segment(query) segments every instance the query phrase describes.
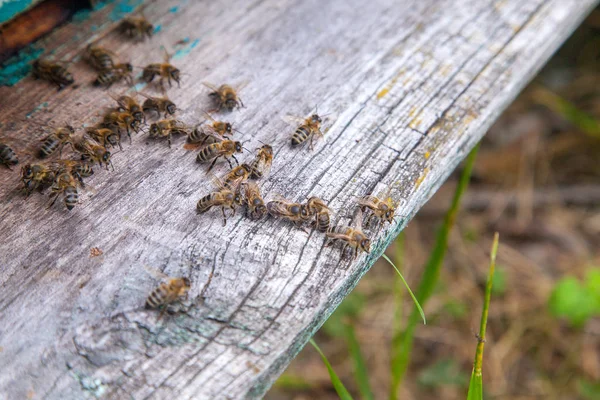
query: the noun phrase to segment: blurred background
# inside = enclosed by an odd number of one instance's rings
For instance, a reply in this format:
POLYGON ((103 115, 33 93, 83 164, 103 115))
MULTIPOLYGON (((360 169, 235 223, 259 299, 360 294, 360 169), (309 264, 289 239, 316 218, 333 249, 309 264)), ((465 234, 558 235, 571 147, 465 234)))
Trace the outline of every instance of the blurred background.
MULTIPOLYGON (((460 202, 460 210, 450 234, 439 280, 425 307, 427 325, 417 324, 410 362, 396 395, 402 399, 465 399, 473 364, 492 239, 496 230, 501 236, 490 309, 483 365, 485 399, 600 399, 600 9, 595 10, 522 94, 514 101, 484 138, 476 158, 469 187, 460 202)), ((390 264, 380 258, 314 338, 351 394, 356 398, 390 399, 392 338, 404 329, 414 305, 390 264), (356 357, 363 359, 366 371, 356 371, 356 357), (363 377, 367 379, 371 393, 365 395, 363 377)), ((398 240, 386 252, 402 271, 412 289, 416 290, 435 241, 437 230, 449 208, 461 170, 457 171, 410 223, 398 240)), ((265 397, 270 400, 338 399, 323 361, 314 347, 306 346, 265 397)))

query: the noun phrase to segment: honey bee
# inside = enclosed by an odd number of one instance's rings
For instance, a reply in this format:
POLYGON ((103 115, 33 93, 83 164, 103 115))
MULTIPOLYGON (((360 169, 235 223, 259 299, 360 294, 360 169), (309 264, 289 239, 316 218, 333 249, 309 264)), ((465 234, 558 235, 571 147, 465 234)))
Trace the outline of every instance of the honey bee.
POLYGON ((51 169, 55 176, 57 176, 64 172, 67 172, 73 175, 78 180, 82 187, 86 187, 82 178, 91 176, 94 172, 92 166, 86 162, 82 161, 74 160, 58 160, 50 165, 49 168, 51 169))
POLYGON ((111 129, 105 128, 87 128, 86 133, 93 139, 100 144, 106 148, 110 147, 115 148, 117 145, 121 151, 122 148, 119 134, 111 129))
POLYGON ((58 64, 46 60, 38 59, 32 64, 33 70, 33 76, 36 78, 43 79, 57 85, 59 91, 65 87, 74 83, 74 79, 71 73, 64 67, 58 64))
POLYGON ((26 193, 29 195, 31 192, 41 186, 47 186, 53 183, 55 178, 55 174, 51 168, 46 165, 42 164, 25 164, 21 169, 21 179, 24 185, 26 193))
POLYGON ((182 122, 178 120, 172 119, 169 120, 165 119, 154 123, 150 126, 149 133, 150 138, 167 137, 169 147, 171 147, 171 142, 172 134, 176 133, 183 134, 187 134, 188 127, 182 122))
POLYGON ((144 113, 156 114, 159 118, 162 112, 165 118, 169 115, 174 115, 177 110, 175 103, 174 103, 166 97, 161 98, 159 97, 152 97, 144 95, 147 99, 143 102, 142 108, 144 113))
POLYGON ((362 231, 360 227, 362 226, 362 211, 359 209, 354 223, 350 226, 344 226, 333 228, 326 232, 326 235, 330 240, 327 246, 334 245, 335 241, 339 241, 343 243, 342 252, 342 258, 344 255, 348 247, 355 249, 353 259, 357 257, 359 249, 369 254, 370 250, 371 241, 362 231))
POLYGON ((250 166, 246 164, 242 164, 237 166, 227 173, 222 179, 223 185, 233 191, 235 191, 241 184, 247 180, 251 172, 250 166))
POLYGON ((120 31, 126 36, 132 39, 138 40, 142 40, 146 37, 150 38, 152 35, 154 30, 154 26, 142 16, 129 16, 123 20, 123 21, 120 25, 120 31))
POLYGON ((322 121, 321 117, 317 114, 313 114, 302 122, 300 126, 298 126, 291 138, 291 143, 292 147, 297 147, 303 145, 310 139, 310 149, 313 150, 313 144, 314 136, 317 135, 324 137, 323 133, 321 132, 320 128, 322 121))
POLYGON ((330 210, 324 202, 320 198, 316 197, 312 197, 307 200, 306 206, 308 209, 310 214, 315 216, 315 220, 310 224, 319 231, 324 233, 328 231, 330 227, 330 210))
POLYGON ((371 220, 375 220, 377 222, 386 221, 392 224, 395 212, 395 205, 389 195, 385 200, 381 200, 377 197, 372 195, 367 195, 362 197, 357 201, 363 212, 367 211, 369 212, 369 216, 366 221, 366 226, 370 226, 371 220))
POLYGON ((84 138, 86 137, 82 137, 74 142, 74 146, 75 150, 81 153, 81 159, 93 163, 97 163, 100 165, 106 164, 106 170, 110 164, 112 168, 112 163, 110 159, 111 153, 103 146, 90 139, 84 138))
POLYGON ((200 126, 202 127, 197 127, 189 134, 188 139, 188 143, 199 143, 203 144, 208 140, 206 139, 212 138, 216 141, 230 138, 228 137, 232 134, 233 128, 231 123, 222 121, 218 121, 214 119, 208 114, 205 115, 213 122, 211 124, 200 126))
POLYGON ((118 104, 117 111, 122 112, 127 112, 132 115, 134 119, 140 123, 144 123, 145 119, 144 113, 142 108, 135 98, 125 95, 123 95, 115 99, 118 104))
POLYGON ((103 70, 97 77, 93 84, 95 86, 105 86, 108 90, 113 84, 125 79, 126 79, 131 86, 133 83, 132 74, 133 70, 133 66, 128 63, 123 63, 119 64, 115 64, 112 68, 103 70))
POLYGON ((74 132, 74 128, 68 124, 66 127, 56 129, 42 140, 42 144, 40 150, 40 158, 46 158, 53 154, 58 148, 60 155, 62 155, 62 151, 65 145, 69 144, 72 148, 72 135, 74 132))
POLYGON ((205 213, 213 207, 221 207, 223 218, 223 226, 226 225, 227 218, 225 212, 225 208, 230 208, 232 212, 231 216, 234 216, 236 207, 242 205, 242 199, 240 193, 237 191, 233 191, 217 178, 214 178, 213 181, 218 190, 210 193, 199 200, 197 204, 197 213, 200 214, 205 213))
POLYGON ((180 77, 181 73, 179 69, 169 63, 170 57, 167 52, 165 55, 165 59, 163 63, 156 63, 147 65, 143 70, 141 79, 149 84, 156 76, 160 76, 159 84, 164 90, 164 80, 167 79, 170 88, 172 85, 171 80, 175 80, 180 88, 180 77))
POLYGON ((239 166, 239 163, 235 157, 234 153, 242 153, 243 149, 241 142, 229 140, 223 140, 221 141, 209 144, 203 147, 198 154, 196 160, 200 163, 212 162, 208 170, 209 171, 213 168, 218 158, 223 157, 226 159, 231 169, 233 167, 228 157, 232 157, 239 166))
POLYGON ((94 46, 93 44, 89 44, 86 48, 84 55, 84 59, 94 68, 99 71, 109 70, 113 68, 115 64, 113 58, 117 56, 112 52, 99 46, 94 46))
POLYGON ((311 216, 307 206, 303 204, 291 202, 282 198, 280 199, 271 201, 267 203, 266 207, 269 214, 274 217, 287 220, 294 223, 299 227, 309 220, 311 216))
POLYGON ((150 293, 146 300, 145 307, 149 309, 153 309, 162 308, 161 315, 169 305, 186 298, 191 287, 191 282, 188 278, 182 277, 184 278, 169 278, 167 282, 163 282, 150 293))
POLYGON ((239 98, 235 89, 229 85, 225 84, 222 85, 217 88, 217 87, 209 83, 203 82, 203 84, 213 91, 208 95, 215 101, 216 105, 216 110, 219 111, 223 109, 223 108, 231 111, 235 108, 245 107, 240 97, 239 98))
POLYGON ((79 199, 77 189, 77 181, 73 175, 69 172, 66 171, 59 174, 56 178, 55 182, 51 189, 54 195, 54 199, 48 208, 52 207, 62 192, 64 200, 65 205, 68 210, 72 210, 77 203, 79 199))
POLYGON ((249 178, 256 179, 261 179, 262 177, 267 175, 270 171, 273 159, 273 148, 269 145, 263 145, 258 151, 256 158, 252 161, 250 165, 252 172, 249 178))
POLYGON ((0 143, 0 164, 2 164, 6 166, 6 167, 10 169, 10 166, 17 165, 18 163, 18 159, 15 152, 7 145, 0 143))
POLYGON ((139 121, 134 118, 129 112, 124 112, 114 111, 105 115, 103 121, 102 126, 109 129, 112 129, 120 133, 125 130, 131 142, 131 130, 137 133, 140 129, 140 125, 139 121))
POLYGON ((255 220, 261 219, 265 215, 267 211, 264 201, 261 195, 260 190, 258 186, 255 182, 245 182, 244 185, 244 201, 247 207, 247 214, 250 219, 255 220))

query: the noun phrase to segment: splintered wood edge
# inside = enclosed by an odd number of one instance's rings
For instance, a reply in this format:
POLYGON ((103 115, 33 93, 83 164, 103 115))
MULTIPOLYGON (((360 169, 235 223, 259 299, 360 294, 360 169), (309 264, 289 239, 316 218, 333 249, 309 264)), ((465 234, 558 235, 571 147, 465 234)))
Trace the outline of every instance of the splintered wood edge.
MULTIPOLYGON (((394 1, 356 2, 282 1, 268 0, 240 6, 171 1, 146 3, 143 14, 157 25, 153 39, 135 44, 121 40, 112 30, 125 13, 119 2, 92 14, 90 19, 62 27, 41 43, 48 57, 71 62, 80 87, 56 92, 54 88, 27 78, 12 88, 0 88, 0 136, 19 153, 23 165, 40 137, 39 125, 48 122, 93 125, 113 100, 87 84, 95 75, 79 61, 81 50, 96 39, 137 66, 160 61, 160 44, 171 49, 174 64, 187 74, 180 89, 169 89, 169 96, 182 110, 177 117, 190 125, 199 122, 210 105, 202 81, 246 85, 240 94, 248 108, 224 116, 244 133, 236 136, 250 148, 260 147, 259 141, 274 144, 275 159, 271 175, 260 183, 267 199, 278 193, 298 202, 311 195, 322 196, 337 213, 336 221, 346 223, 358 195, 381 192, 391 186, 393 199, 400 202, 395 223, 372 235, 372 251, 353 262, 339 261, 339 248, 326 248, 321 233, 306 233, 273 219, 254 222, 237 215, 223 229, 219 212, 195 216, 195 202, 211 188, 203 170, 194 163, 195 153, 182 149, 184 138, 175 139, 171 150, 165 143, 138 136, 119 154, 114 154, 115 172, 97 171, 82 194, 82 203, 69 213, 58 205, 47 211, 45 198, 37 193, 25 200, 18 192, 18 170, 0 173, 0 198, 3 204, 0 251, 0 306, 1 346, 0 397, 13 398, 251 398, 260 397, 424 203, 434 193, 505 108, 598 1, 553 0, 485 2, 394 1), (142 309, 145 298, 158 281, 143 270, 145 266, 157 267, 170 276, 189 276, 193 283, 187 312, 156 321, 157 313, 142 309), (325 140, 316 140, 314 151, 291 149, 288 142, 294 129, 282 120, 288 114, 307 116, 317 105, 327 115, 325 140)), ((151 86, 138 85, 137 89, 152 93, 151 86)), ((226 171, 224 162, 215 171, 219 176, 226 171)))

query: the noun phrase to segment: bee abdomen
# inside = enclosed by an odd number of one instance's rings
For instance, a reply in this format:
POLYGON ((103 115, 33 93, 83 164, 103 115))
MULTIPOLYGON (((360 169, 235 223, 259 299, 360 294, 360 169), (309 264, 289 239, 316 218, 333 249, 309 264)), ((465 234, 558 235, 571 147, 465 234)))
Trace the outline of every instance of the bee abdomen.
POLYGON ((40 150, 40 155, 43 159, 44 158, 49 156, 56 151, 59 145, 58 141, 55 137, 51 136, 50 135, 43 143, 40 150))
POLYGON ((97 86, 107 85, 113 83, 118 79, 116 74, 112 71, 110 69, 99 74, 94 82, 94 85, 97 86))
POLYGON ((316 225, 318 231, 325 233, 330 230, 330 218, 329 213, 325 212, 318 214, 316 225))
POLYGON ((213 205, 213 195, 212 193, 210 194, 205 196, 200 199, 197 204, 197 213, 200 214, 205 212, 209 210, 213 205))
POLYGON ((146 301, 146 307, 151 308, 157 308, 164 304, 164 300, 167 295, 167 291, 165 287, 165 284, 161 284, 160 286, 153 290, 149 296, 146 301))
POLYGON ((12 149, 6 145, 2 144, 0 144, 0 163, 8 165, 14 165, 18 164, 18 160, 16 155, 12 149))
POLYGON ((299 126, 293 135, 291 140, 292 146, 296 146, 300 145, 306 141, 310 135, 310 133, 309 129, 305 126, 299 126))
POLYGON ((65 204, 68 210, 72 210, 74 207, 78 202, 78 196, 77 189, 74 187, 67 187, 64 192, 64 198, 65 204))
POLYGON ((197 161, 201 163, 210 161, 211 160, 215 157, 216 149, 216 144, 209 144, 201 149, 197 156, 197 161))
POLYGON ((252 179, 261 179, 263 175, 263 174, 259 166, 260 162, 260 160, 254 160, 250 165, 250 176, 248 176, 252 179))

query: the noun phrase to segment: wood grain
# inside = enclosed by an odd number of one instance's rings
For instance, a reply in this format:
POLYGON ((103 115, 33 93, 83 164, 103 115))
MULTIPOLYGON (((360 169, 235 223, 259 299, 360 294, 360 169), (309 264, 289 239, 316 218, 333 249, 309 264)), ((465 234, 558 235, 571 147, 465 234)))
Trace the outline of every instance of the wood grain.
MULTIPOLYGON (((321 1, 262 0, 251 2, 149 2, 143 13, 161 28, 151 40, 138 44, 122 40, 110 30, 115 26, 114 10, 107 6, 82 23, 68 24, 43 43, 54 59, 75 61, 71 68, 81 86, 59 92, 42 82, 27 78, 13 88, 0 88, 1 137, 19 152, 23 163, 40 136, 38 123, 92 125, 112 101, 105 92, 88 86, 94 74, 78 60, 82 48, 95 39, 138 66, 162 60, 161 44, 174 54, 173 63, 185 72, 182 87, 169 90, 169 95, 182 109, 178 117, 190 125, 202 120, 202 110, 210 108, 207 90, 200 82, 246 84, 240 94, 247 108, 224 115, 244 133, 238 135, 251 150, 266 142, 275 146, 273 173, 260 184, 268 199, 278 194, 299 202, 314 194, 328 201, 342 223, 353 210, 356 196, 392 188, 392 197, 401 202, 395 223, 374 235, 372 251, 353 262, 341 260, 339 248, 325 247, 325 236, 317 232, 305 233, 286 223, 270 219, 253 222, 238 213, 224 228, 218 211, 196 216, 194 203, 211 189, 203 167, 194 163, 195 152, 183 149, 184 138, 175 138, 173 146, 138 135, 113 157, 115 172, 96 169, 80 204, 71 213, 59 205, 47 210, 48 198, 37 193, 26 199, 18 193, 18 171, 0 170, 1 219, 0 224, 0 398, 71 399, 91 398, 222 399, 260 397, 416 212, 450 174, 507 105, 595 5, 596 0, 408 1, 321 1), (157 320, 157 313, 143 310, 145 298, 158 282, 144 267, 153 266, 172 276, 188 276, 193 282, 187 312, 157 320), (289 140, 294 129, 281 118, 287 114, 306 116, 317 107, 325 119, 326 138, 316 142, 315 151, 291 149, 289 140), (91 258, 90 249, 99 248, 104 254, 91 258)), ((220 163, 216 174, 224 174, 226 163, 220 163)))

